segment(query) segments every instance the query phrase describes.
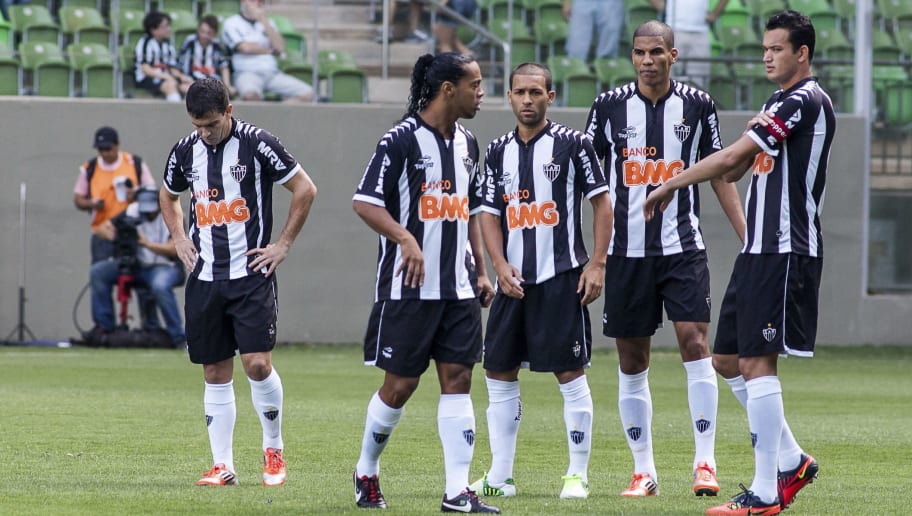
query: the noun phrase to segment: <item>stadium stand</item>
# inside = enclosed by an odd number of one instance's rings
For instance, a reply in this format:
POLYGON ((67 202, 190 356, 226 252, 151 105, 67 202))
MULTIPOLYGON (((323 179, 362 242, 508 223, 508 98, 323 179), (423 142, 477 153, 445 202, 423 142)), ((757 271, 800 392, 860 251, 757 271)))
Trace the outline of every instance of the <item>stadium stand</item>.
POLYGON ((16 37, 21 41, 46 42, 60 44, 62 39, 59 25, 55 22, 50 12, 46 7, 36 4, 18 5, 9 6, 10 22, 16 37))
POLYGON ((605 57, 596 59, 593 64, 594 69, 599 82, 599 86, 602 91, 615 88, 619 86, 636 80, 636 71, 630 59, 626 56, 618 57, 605 57))
POLYGON ((119 25, 118 44, 128 46, 135 45, 138 40, 144 35, 145 31, 143 25, 143 19, 145 15, 144 11, 121 9, 119 16, 119 25))
POLYGON ((19 86, 20 72, 19 63, 15 58, 13 50, 7 45, 5 41, 0 41, 0 95, 7 96, 12 96, 19 95, 20 85, 19 86))
POLYGON ((577 58, 566 56, 558 56, 552 55, 547 58, 547 65, 551 71, 555 90, 557 90, 558 104, 567 107, 590 107, 598 91, 598 79, 585 62, 577 58))
POLYGON ((30 81, 21 80, 19 84, 28 84, 27 93, 40 96, 55 96, 64 97, 69 96, 69 78, 70 68, 60 47, 52 43, 40 41, 25 41, 20 43, 18 49, 22 71, 29 76, 30 81))
POLYGON ((93 7, 75 6, 61 6, 58 11, 62 33, 71 43, 95 43, 109 47, 111 43, 111 29, 106 23, 100 11, 93 7))

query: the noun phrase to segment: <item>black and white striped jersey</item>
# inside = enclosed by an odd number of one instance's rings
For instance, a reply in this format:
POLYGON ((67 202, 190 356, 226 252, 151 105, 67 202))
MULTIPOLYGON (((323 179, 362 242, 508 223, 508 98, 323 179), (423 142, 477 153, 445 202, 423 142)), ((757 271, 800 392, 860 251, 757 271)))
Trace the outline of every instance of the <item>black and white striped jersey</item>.
POLYGON ((178 52, 178 60, 179 66, 183 73, 196 79, 200 79, 211 76, 219 77, 220 69, 230 65, 227 53, 218 39, 214 39, 205 47, 201 46, 197 34, 191 34, 182 44, 178 52))
POLYGON ((248 264, 256 257, 244 255, 248 250, 266 246, 270 241, 273 221, 272 210, 272 184, 284 184, 302 169, 296 160, 276 137, 264 130, 240 120, 233 119, 230 137, 216 147, 211 147, 201 140, 195 131, 177 142, 170 152, 165 171, 163 185, 174 195, 190 190, 190 238, 200 254, 193 274, 203 281, 236 279, 259 273, 248 268, 248 264))
POLYGON ((773 122, 765 127, 758 124, 746 133, 764 151, 757 155, 752 168, 752 180, 744 203, 747 225, 746 238, 742 252, 750 254, 779 254, 792 253, 822 258, 823 248, 820 219, 824 201, 827 164, 835 131, 835 115, 830 98, 820 86, 815 77, 808 77, 786 91, 777 90, 761 109, 774 113, 773 122))
POLYGON ((394 275, 401 265, 401 250, 398 244, 380 235, 375 300, 423 299, 428 300, 451 299, 469 299, 475 297, 475 266, 468 240, 469 218, 480 210, 481 181, 478 166, 479 149, 474 135, 457 122, 453 140, 446 140, 438 131, 428 126, 418 117, 407 117, 391 129, 381 138, 361 180, 353 199, 383 207, 414 236, 423 252, 425 274, 423 287, 413 288, 403 284, 405 274, 394 275))
POLYGON ((691 86, 672 80, 669 93, 655 105, 639 93, 635 82, 603 93, 596 99, 590 111, 587 132, 600 159, 604 160, 605 175, 609 182, 614 212, 614 231, 608 254, 617 256, 636 257, 668 255, 705 248, 699 224, 699 191, 696 185, 678 190, 664 212, 657 211, 656 216, 647 224, 643 212, 643 205, 649 193, 668 179, 680 173, 697 161, 722 148, 718 119, 714 103, 708 94, 691 86))
POLYGON ((138 40, 134 49, 135 67, 134 73, 135 81, 139 83, 147 77, 142 70, 142 64, 146 64, 163 71, 167 71, 171 67, 178 68, 177 57, 177 53, 175 49, 168 40, 160 42, 147 34, 138 40))
POLYGON ((548 125, 528 143, 522 142, 514 130, 491 142, 486 151, 482 210, 500 218, 504 241, 503 252, 508 262, 518 269, 528 284, 539 284, 559 274, 586 264, 590 260, 583 240, 581 206, 583 197, 589 198, 608 191, 608 187, 590 140, 581 132, 551 121, 548 125))

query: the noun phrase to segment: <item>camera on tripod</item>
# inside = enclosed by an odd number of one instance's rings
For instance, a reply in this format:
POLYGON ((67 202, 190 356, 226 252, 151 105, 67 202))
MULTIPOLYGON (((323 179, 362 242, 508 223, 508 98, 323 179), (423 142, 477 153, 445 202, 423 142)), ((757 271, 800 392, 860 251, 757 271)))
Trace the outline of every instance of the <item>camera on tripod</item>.
POLYGON ((112 219, 112 223, 116 231, 114 256, 118 263, 119 271, 120 274, 132 274, 138 265, 138 259, 139 237, 137 228, 142 222, 141 217, 129 216, 124 212, 112 219))

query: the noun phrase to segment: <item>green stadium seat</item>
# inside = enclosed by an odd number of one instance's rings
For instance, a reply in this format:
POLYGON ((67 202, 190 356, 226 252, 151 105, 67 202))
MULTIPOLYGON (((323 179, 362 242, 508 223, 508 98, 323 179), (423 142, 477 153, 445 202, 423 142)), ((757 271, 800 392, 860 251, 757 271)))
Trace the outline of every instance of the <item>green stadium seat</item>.
POLYGON ((531 17, 527 15, 527 18, 531 18, 531 22, 533 26, 540 21, 545 20, 556 20, 563 19, 563 0, 522 0, 522 4, 528 13, 531 13, 531 17))
MULTIPOLYGON (((511 59, 510 68, 524 62, 536 61, 536 56, 537 44, 529 31, 528 26, 520 20, 516 20, 498 19, 489 24, 488 29, 492 34, 505 41, 511 44, 511 59), (509 32, 512 28, 512 39, 510 39, 511 33, 509 32)), ((496 45, 491 46, 490 59, 493 61, 498 53, 496 45)))
POLYGON ((708 90, 715 102, 717 110, 738 110, 738 105, 737 84, 728 64, 724 62, 717 61, 711 63, 710 71, 709 86, 708 90))
POLYGON ((16 59, 12 50, 4 41, 0 41, 0 96, 15 96, 20 94, 20 70, 19 63, 16 59))
POLYGON ((192 11, 184 10, 172 10, 167 12, 171 19, 172 33, 171 41, 175 48, 179 48, 182 43, 190 35, 196 33, 198 22, 198 18, 192 11))
POLYGON ((333 70, 328 73, 327 91, 331 102, 338 103, 368 103, 368 90, 366 73, 361 68, 339 68, 333 70))
POLYGON ((828 65, 825 67, 826 77, 826 87, 831 96, 834 105, 834 109, 839 112, 851 113, 854 109, 854 86, 855 70, 853 65, 828 65))
POLYGON ((155 98, 152 94, 146 90, 135 86, 134 76, 135 50, 134 46, 121 45, 118 50, 116 55, 120 71, 117 77, 117 90, 122 97, 129 98, 139 97, 142 98, 155 98))
POLYGON ((754 32, 748 25, 734 25, 730 26, 720 26, 716 27, 716 36, 723 49, 723 53, 727 55, 734 55, 735 49, 744 44, 758 43, 759 41, 754 32))
POLYGON ((39 41, 26 41, 19 44, 18 50, 22 69, 31 74, 31 87, 29 91, 32 95, 45 96, 67 97, 70 95, 69 84, 69 66, 60 47, 51 43, 39 41))
POLYGON ((797 11, 807 16, 811 19, 815 29, 819 31, 823 29, 834 30, 838 30, 840 27, 839 17, 835 12, 827 0, 788 0, 788 4, 789 8, 797 11))
POLYGON ((205 4, 205 12, 227 17, 236 14, 240 11, 240 4, 239 0, 207 0, 205 4))
POLYGON ((756 62, 739 62, 731 64, 737 86, 738 109, 748 111, 758 111, 763 103, 768 100, 775 86, 767 79, 765 67, 758 59, 756 62))
POLYGON ((132 10, 139 11, 145 13, 150 11, 152 6, 151 0, 119 0, 119 8, 121 11, 126 10, 132 10))
POLYGON ((715 27, 728 27, 732 26, 743 27, 748 27, 750 23, 750 12, 742 6, 733 6, 730 1, 715 23, 715 27))
POLYGON ((313 67, 301 53, 286 53, 283 57, 279 59, 278 66, 283 72, 293 76, 309 84, 313 83, 313 67))
POLYGON ((106 24, 102 15, 97 9, 91 7, 69 6, 62 6, 58 12, 62 31, 73 43, 96 43, 110 47, 111 29, 106 24))
POLYGON ((626 9, 625 17, 626 19, 626 31, 628 35, 628 41, 637 27, 643 23, 650 20, 659 19, 660 14, 653 6, 649 5, 645 6, 641 5, 633 5, 626 9))
POLYGON ((875 27, 872 31, 872 48, 873 60, 876 62, 886 62, 895 63, 900 60, 902 51, 899 46, 895 43, 892 36, 886 31, 875 27))
POLYGON ((636 71, 629 57, 624 56, 622 57, 609 57, 597 58, 593 63, 596 75, 600 83, 600 90, 612 89, 636 80, 637 76, 636 71))
POLYGON ((908 15, 903 15, 893 19, 893 34, 897 46, 906 59, 912 59, 912 14, 908 15))
POLYGON ((541 50, 547 47, 547 53, 546 57, 561 55, 565 54, 564 46, 566 41, 569 29, 567 22, 559 19, 554 21, 542 21, 535 25, 534 30, 535 39, 538 46, 536 61, 540 62, 544 61, 541 50))
POLYGON ((197 0, 152 0, 152 5, 157 5, 157 9, 164 12, 183 11, 190 12, 196 17, 199 12, 199 8, 197 0))
POLYGON ((912 123, 912 89, 908 85, 910 79, 904 68, 899 65, 887 65, 885 66, 874 66, 872 70, 873 84, 877 105, 881 107, 884 121, 891 126, 906 126, 912 123))
POLYGON ((598 77, 591 71, 586 63, 580 59, 567 56, 548 56, 547 65, 551 72, 560 105, 570 107, 589 107, 598 93, 598 77))
POLYGON ((135 45, 138 40, 146 33, 143 25, 143 21, 145 14, 143 11, 122 9, 119 14, 119 44, 129 46, 135 45))
POLYGON ((299 52, 303 55, 307 55, 306 42, 303 34, 296 29, 290 19, 281 15, 268 15, 275 25, 278 32, 282 36, 285 41, 286 47, 286 52, 299 52))
POLYGON ((821 29, 816 31, 816 44, 815 53, 819 52, 829 59, 853 59, 854 51, 854 45, 850 44, 844 34, 838 30, 821 29))
POLYGON ((70 80, 71 92, 76 93, 83 97, 106 98, 113 98, 117 96, 117 92, 115 72, 115 59, 107 46, 91 43, 73 43, 67 46, 67 53, 71 69, 70 80))
POLYGON ((853 37, 855 33, 856 0, 831 0, 831 4, 834 14, 836 14, 840 21, 840 27, 849 37, 853 37))
POLYGON ((61 41, 60 27, 54 20, 50 12, 46 7, 37 4, 17 5, 9 6, 10 22, 16 35, 23 41, 29 41, 55 43, 59 45, 61 41))

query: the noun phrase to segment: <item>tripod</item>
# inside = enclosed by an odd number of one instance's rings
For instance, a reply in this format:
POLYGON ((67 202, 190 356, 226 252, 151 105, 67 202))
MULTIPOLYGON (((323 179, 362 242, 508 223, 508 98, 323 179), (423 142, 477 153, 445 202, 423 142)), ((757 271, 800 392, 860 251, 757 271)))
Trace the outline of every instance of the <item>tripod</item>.
POLYGON ((116 296, 119 304, 119 327, 123 329, 129 329, 128 322, 128 306, 131 295, 132 286, 134 281, 134 277, 131 273, 121 270, 117 280, 117 292, 116 296))
POLYGON ((25 289, 25 237, 26 215, 26 183, 22 182, 20 186, 19 234, 19 276, 18 299, 18 321, 17 326, 6 336, 6 341, 17 343, 23 343, 27 334, 31 340, 35 341, 35 336, 25 322, 25 304, 26 300, 25 289), (10 341, 10 337, 17 334, 18 341, 10 341))

